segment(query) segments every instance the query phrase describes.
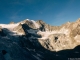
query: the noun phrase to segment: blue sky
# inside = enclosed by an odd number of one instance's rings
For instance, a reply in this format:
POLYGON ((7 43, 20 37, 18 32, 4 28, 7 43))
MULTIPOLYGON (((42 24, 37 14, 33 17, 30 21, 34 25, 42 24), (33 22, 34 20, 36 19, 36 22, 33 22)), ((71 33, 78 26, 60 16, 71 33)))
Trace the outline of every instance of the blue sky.
POLYGON ((47 23, 51 25, 57 25, 57 26, 65 23, 69 21, 71 22, 76 21, 79 17, 80 19, 80 0, 0 0, 0 23, 8 23, 12 21, 17 22, 18 22, 25 19, 29 19, 37 21, 38 20, 42 20, 47 23))

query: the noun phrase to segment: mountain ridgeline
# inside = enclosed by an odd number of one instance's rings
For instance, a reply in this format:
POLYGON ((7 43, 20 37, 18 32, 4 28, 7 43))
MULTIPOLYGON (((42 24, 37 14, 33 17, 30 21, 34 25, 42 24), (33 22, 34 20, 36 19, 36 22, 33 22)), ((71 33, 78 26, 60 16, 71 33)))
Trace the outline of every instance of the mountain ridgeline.
POLYGON ((80 45, 79 47, 80 43, 80 19, 79 19, 75 22, 68 22, 60 26, 52 26, 48 24, 47 24, 41 20, 36 21, 27 19, 26 19, 22 21, 17 23, 12 22, 9 24, 0 24, 0 60, 69 60, 69 58, 79 58, 80 56, 80 45))

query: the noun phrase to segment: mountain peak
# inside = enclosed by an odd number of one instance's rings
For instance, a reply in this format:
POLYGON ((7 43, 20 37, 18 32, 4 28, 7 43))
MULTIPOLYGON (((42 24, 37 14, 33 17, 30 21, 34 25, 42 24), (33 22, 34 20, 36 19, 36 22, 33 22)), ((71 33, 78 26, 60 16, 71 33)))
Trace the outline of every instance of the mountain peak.
MULTIPOLYGON (((80 19, 77 20, 79 21, 71 23, 69 22, 66 23, 61 26, 52 26, 48 24, 47 24, 41 20, 36 21, 34 20, 26 19, 18 23, 4 24, 0 24, 1 28, 0 26, 0 45, 3 47, 0 47, 0 52, 1 50, 3 51, 7 51, 10 53, 8 54, 9 56, 10 57, 15 60, 15 59, 19 60, 28 60, 26 57, 27 56, 28 56, 27 52, 31 52, 29 53, 31 57, 35 57, 36 59, 37 60, 51 60, 55 59, 52 57, 57 55, 61 58, 62 56, 62 60, 64 55, 65 58, 67 55, 62 53, 61 56, 61 57, 59 56, 61 55, 55 54, 54 55, 54 52, 52 56, 52 51, 54 51, 56 53, 55 51, 59 52, 60 51, 62 50, 73 49, 77 46, 80 45, 80 24, 79 26, 80 22, 80 19), (17 57, 15 58, 13 57, 16 56, 18 56, 18 59, 17 57), (48 56, 46 59, 46 55, 48 56), (20 56, 22 58, 19 58, 20 56), (11 55, 12 54, 14 55, 11 55), (25 56, 25 59, 24 58, 25 56)), ((6 60, 9 60, 5 57, 6 55, 3 56, 1 53, 0 55, 2 55, 6 60)), ((30 60, 34 60, 32 59, 28 59, 30 60)))
POLYGON ((45 22, 41 20, 39 20, 35 22, 42 24, 45 24, 45 22))
POLYGON ((78 18, 76 22, 80 22, 80 18, 78 18))
POLYGON ((10 22, 10 24, 16 24, 14 22, 10 22))

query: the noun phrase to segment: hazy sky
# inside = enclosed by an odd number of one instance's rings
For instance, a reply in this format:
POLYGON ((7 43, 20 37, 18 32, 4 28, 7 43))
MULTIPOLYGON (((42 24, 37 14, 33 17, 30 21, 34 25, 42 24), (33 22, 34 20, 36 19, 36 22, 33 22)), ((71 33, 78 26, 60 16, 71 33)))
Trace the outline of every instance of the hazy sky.
POLYGON ((80 19, 80 0, 0 0, 0 23, 8 23, 12 21, 17 22, 21 21, 22 20, 27 19, 36 20, 34 21, 38 20, 42 20, 47 23, 53 25, 60 25, 65 23, 69 21, 76 21, 79 17, 80 19))

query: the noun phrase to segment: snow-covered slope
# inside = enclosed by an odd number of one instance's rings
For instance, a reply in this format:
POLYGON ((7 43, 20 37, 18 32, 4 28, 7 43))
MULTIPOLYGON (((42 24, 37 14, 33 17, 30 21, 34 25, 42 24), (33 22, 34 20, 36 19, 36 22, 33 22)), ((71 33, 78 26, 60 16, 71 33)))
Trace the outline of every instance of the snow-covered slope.
POLYGON ((2 28, 6 28, 10 30, 14 30, 12 29, 19 25, 20 24, 0 24, 0 25, 2 28))
POLYGON ((0 59, 7 59, 5 56, 8 56, 10 59, 15 60, 53 60, 53 59, 57 60, 57 56, 58 58, 63 59, 59 57, 61 56, 61 57, 65 57, 68 56, 69 54, 69 53, 68 51, 68 55, 66 54, 62 54, 59 56, 59 55, 61 52, 59 54, 55 54, 58 52, 62 50, 69 49, 73 49, 77 46, 80 45, 80 19, 79 19, 75 22, 70 23, 70 22, 67 23, 60 26, 52 26, 48 24, 47 24, 41 20, 37 21, 32 20, 28 19, 26 19, 22 21, 17 23, 9 24, 0 24, 0 49, 1 53, 0 51, 0 56, 2 56, 3 58, 0 57, 0 59), (3 53, 4 49, 7 53, 8 54, 4 53, 6 54, 3 53), (52 52, 53 51, 55 52, 52 52))
MULTIPOLYGON (((69 39, 72 42, 72 41, 76 41, 75 38, 72 35, 74 35, 72 31, 74 31, 74 29, 76 29, 80 22, 79 22, 79 19, 78 19, 78 22, 70 23, 70 22, 58 27, 55 27, 55 26, 51 26, 43 22, 43 21, 39 20, 39 21, 34 21, 35 20, 25 19, 25 20, 17 23, 14 23, 14 24, 0 24, 1 27, 4 29, 5 28, 8 29, 8 31, 13 33, 13 35, 25 35, 26 34, 28 35, 28 32, 29 34, 32 34, 37 36, 37 35, 40 35, 41 37, 37 38, 38 40, 46 40, 46 39, 49 39, 49 37, 50 35, 54 35, 53 39, 56 36, 56 33, 57 35, 62 35, 62 34, 65 35, 65 37, 68 40, 69 39)), ((79 26, 77 30, 79 30, 79 26)), ((62 37, 61 38, 63 40, 64 40, 62 37)), ((79 38, 76 38, 76 39, 79 39, 79 38)), ((78 35, 76 34, 76 36, 78 35)), ((62 47, 61 49, 63 49, 62 47)), ((67 49, 66 47, 65 49, 67 49)), ((75 32, 76 33, 76 32, 75 32)), ((11 35, 11 34, 10 35, 11 35)), ((34 37, 35 38, 35 37, 34 37)), ((40 42, 40 41, 39 41, 40 42)), ((69 41, 68 41, 69 42, 69 41)), ((62 44, 62 43, 61 43, 62 44)), ((78 43, 79 44, 79 43, 78 43)), ((75 46, 74 46, 75 47, 75 46)), ((47 48, 47 47, 46 47, 47 48)), ((52 50, 53 50, 53 49, 52 50)))

